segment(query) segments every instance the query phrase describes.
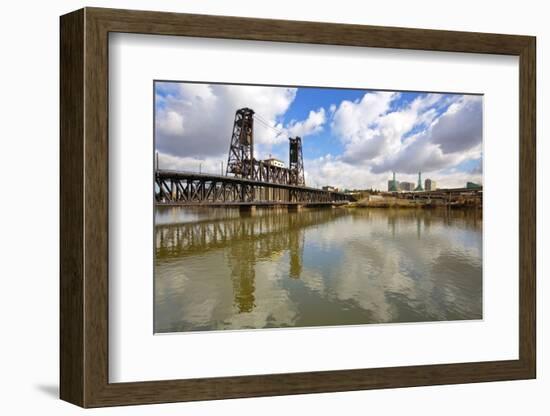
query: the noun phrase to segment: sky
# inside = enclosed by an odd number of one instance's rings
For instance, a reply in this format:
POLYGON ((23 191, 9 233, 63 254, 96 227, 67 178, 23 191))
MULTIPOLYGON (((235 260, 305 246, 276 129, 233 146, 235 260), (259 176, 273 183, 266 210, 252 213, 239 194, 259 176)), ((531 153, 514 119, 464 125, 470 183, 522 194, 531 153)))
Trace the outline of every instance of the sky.
POLYGON ((472 95, 301 87, 282 87, 174 82, 155 82, 155 150, 158 154, 160 168, 219 174, 226 164, 236 109, 244 107, 252 108, 257 116, 266 122, 254 122, 254 150, 256 159, 277 158, 288 164, 288 137, 302 136, 306 185, 317 187, 329 185, 344 189, 387 189, 387 182, 395 171, 397 181, 417 182, 418 172, 422 171, 422 180, 429 178, 436 181, 438 187, 464 187, 467 181, 482 183, 482 95, 472 95))

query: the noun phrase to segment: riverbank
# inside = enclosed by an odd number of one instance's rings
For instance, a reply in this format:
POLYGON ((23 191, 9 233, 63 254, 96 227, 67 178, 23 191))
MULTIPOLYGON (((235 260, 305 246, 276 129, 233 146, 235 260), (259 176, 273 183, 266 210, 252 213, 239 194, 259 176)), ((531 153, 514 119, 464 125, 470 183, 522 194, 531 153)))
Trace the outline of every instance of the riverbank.
POLYGON ((482 203, 479 198, 456 198, 450 201, 446 201, 439 199, 408 199, 389 196, 372 195, 350 204, 347 207, 356 208, 420 208, 429 209, 442 207, 443 208, 473 208, 482 209, 482 203))

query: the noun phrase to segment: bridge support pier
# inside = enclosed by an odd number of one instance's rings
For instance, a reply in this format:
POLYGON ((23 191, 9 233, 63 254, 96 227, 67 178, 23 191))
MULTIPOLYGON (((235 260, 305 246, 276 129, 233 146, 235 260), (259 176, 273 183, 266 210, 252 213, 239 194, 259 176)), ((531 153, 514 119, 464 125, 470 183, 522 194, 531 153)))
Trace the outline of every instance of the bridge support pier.
POLYGON ((288 207, 288 211, 291 212, 299 212, 303 210, 304 206, 305 205, 297 204, 289 204, 288 207))
POLYGON ((255 215, 256 211, 256 205, 241 205, 239 208, 240 215, 243 216, 250 216, 255 215))

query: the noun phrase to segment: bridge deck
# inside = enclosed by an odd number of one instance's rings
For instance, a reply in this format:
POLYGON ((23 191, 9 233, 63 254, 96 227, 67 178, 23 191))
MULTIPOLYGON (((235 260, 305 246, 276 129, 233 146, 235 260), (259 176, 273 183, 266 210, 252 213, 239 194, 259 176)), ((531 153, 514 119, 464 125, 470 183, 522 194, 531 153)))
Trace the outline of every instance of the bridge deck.
POLYGON ((228 176, 169 170, 156 170, 155 179, 158 190, 155 194, 157 204, 161 205, 236 206, 256 205, 261 206, 292 205, 320 206, 345 204, 356 199, 352 195, 345 193, 325 190, 304 186, 299 186, 286 183, 260 181, 232 176, 228 176))
POLYGON ((232 176, 218 175, 192 172, 168 170, 156 170, 156 177, 162 179, 174 179, 197 180, 216 180, 221 182, 247 184, 253 186, 263 186, 275 188, 289 189, 306 191, 325 192, 338 195, 347 196, 350 195, 342 192, 328 191, 312 187, 291 185, 282 183, 251 180, 232 176))
POLYGON ((271 207, 284 206, 304 206, 308 207, 325 206, 340 206, 349 204, 349 201, 316 202, 299 202, 291 201, 293 202, 277 201, 247 201, 243 202, 239 201, 217 202, 206 201, 202 202, 170 201, 164 202, 157 202, 157 205, 162 206, 192 206, 227 207, 233 206, 237 207, 246 206, 271 207))

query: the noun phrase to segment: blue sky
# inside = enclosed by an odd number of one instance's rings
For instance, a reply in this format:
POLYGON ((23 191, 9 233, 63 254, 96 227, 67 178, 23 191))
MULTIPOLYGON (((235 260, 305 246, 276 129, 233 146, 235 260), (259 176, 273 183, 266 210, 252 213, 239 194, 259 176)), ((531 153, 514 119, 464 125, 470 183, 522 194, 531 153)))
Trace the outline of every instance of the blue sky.
MULTIPOLYGON (((331 105, 340 102, 345 99, 353 101, 360 98, 364 95, 364 91, 360 90, 311 88, 298 88, 295 100, 291 104, 285 117, 287 117, 291 120, 298 120, 307 119, 310 109, 317 109, 321 107, 329 109, 331 105)), ((338 138, 333 135, 329 129, 325 129, 317 134, 317 140, 304 140, 303 147, 304 157, 309 158, 315 158, 330 153, 336 155, 342 153, 344 149, 343 145, 338 138)))
POLYGON ((255 157, 264 159, 271 155, 288 163, 288 137, 302 136, 307 185, 313 186, 332 185, 350 189, 375 187, 385 189, 387 181, 394 170, 399 180, 415 181, 418 171, 438 182, 439 186, 460 186, 469 180, 481 183, 482 127, 482 97, 469 95, 321 88, 301 88, 171 82, 155 82, 156 150, 164 167, 185 170, 197 170, 199 165, 203 171, 219 172, 221 163, 226 161, 235 110, 242 107, 250 107, 272 127, 266 129, 260 121, 255 123, 255 157))

